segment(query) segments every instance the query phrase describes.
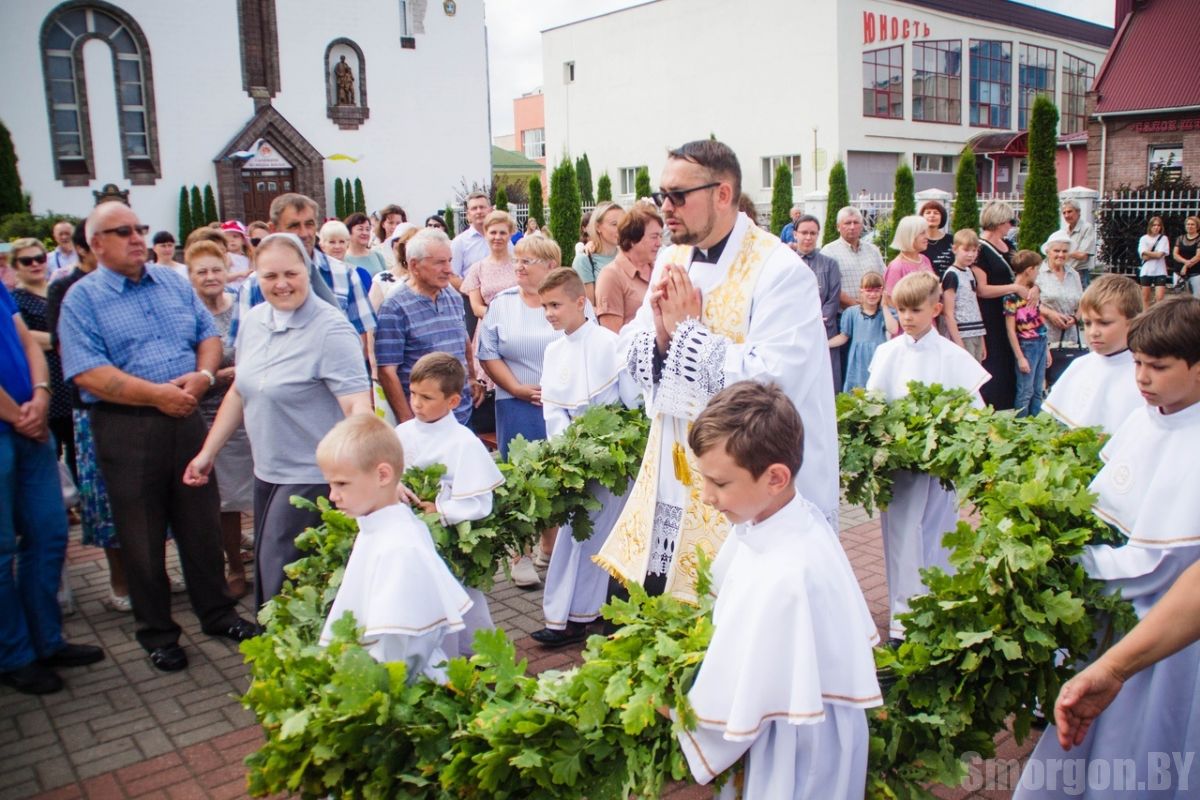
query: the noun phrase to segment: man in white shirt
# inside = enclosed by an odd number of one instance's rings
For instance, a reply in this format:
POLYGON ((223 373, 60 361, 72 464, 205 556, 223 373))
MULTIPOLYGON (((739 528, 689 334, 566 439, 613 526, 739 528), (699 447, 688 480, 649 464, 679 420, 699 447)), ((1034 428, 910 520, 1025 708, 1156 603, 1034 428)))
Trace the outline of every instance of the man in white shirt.
POLYGON ((467 196, 466 211, 468 226, 452 240, 452 250, 451 265, 452 269, 451 284, 455 289, 459 288, 468 269, 472 264, 487 257, 489 253, 489 247, 484 232, 484 221, 493 209, 488 195, 482 192, 474 192, 467 196))
POLYGON ((50 282, 60 279, 69 275, 79 261, 79 255, 75 248, 72 238, 74 234, 75 227, 69 220, 60 220, 52 227, 52 235, 57 245, 55 249, 49 253, 47 267, 50 272, 50 282))

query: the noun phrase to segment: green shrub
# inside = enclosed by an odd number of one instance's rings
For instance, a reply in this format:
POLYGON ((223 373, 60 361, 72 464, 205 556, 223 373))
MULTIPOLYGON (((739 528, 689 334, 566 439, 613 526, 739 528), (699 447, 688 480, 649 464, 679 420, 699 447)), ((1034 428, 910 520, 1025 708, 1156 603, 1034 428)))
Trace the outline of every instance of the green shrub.
POLYGON ((534 176, 529 179, 528 185, 529 199, 528 217, 536 219, 540 228, 545 228, 545 217, 542 185, 539 176, 534 176))
POLYGON ((188 191, 186 186, 180 188, 179 198, 178 225, 179 244, 185 243, 188 236, 193 231, 192 220, 188 191))
POLYGON ((27 199, 22 192, 21 182, 17 165, 18 161, 10 133, 6 126, 0 123, 0 220, 11 214, 30 211, 27 199))
POLYGON ((650 177, 647 167, 640 167, 637 172, 635 178, 635 199, 647 198, 651 196, 652 192, 650 177))
POLYGON ((220 221, 213 189, 211 184, 206 184, 203 196, 203 211, 206 224, 218 221, 220 221))
POLYGON ((193 230, 206 227, 207 223, 204 217, 204 210, 202 196, 198 186, 193 185, 190 190, 190 206, 193 230))
POLYGON ((367 208, 361 179, 356 178, 353 185, 354 197, 354 206, 353 211, 365 214, 367 212, 367 208))
POLYGON ((1044 95, 1038 95, 1034 100, 1029 121, 1028 152, 1029 172, 1024 187, 1024 206, 1021 214, 1018 241, 1019 248, 1037 251, 1049 235, 1060 227, 1055 155, 1058 112, 1053 102, 1044 95))
POLYGON ((450 238, 454 238, 456 234, 455 214, 451 205, 447 204, 447 205, 443 213, 443 219, 447 229, 447 233, 450 238))
POLYGON ((508 197, 507 192, 503 186, 499 186, 496 191, 495 196, 494 206, 496 210, 509 211, 508 197))
POLYGON ((822 243, 826 244, 839 237, 836 221, 838 211, 842 208, 850 205, 850 200, 844 163, 839 159, 833 165, 829 174, 829 185, 828 204, 822 243))
POLYGON ((781 234, 782 230, 790 221, 790 212, 793 202, 792 172, 786 163, 780 163, 776 169, 773 183, 770 228, 771 233, 781 234))
POLYGON ((967 145, 961 152, 956 172, 956 185, 952 216, 951 231, 955 232, 962 229, 979 230, 979 209, 977 197, 976 161, 973 150, 967 145))
POLYGON ((347 215, 345 197, 345 187, 342 179, 340 177, 335 179, 334 188, 334 216, 340 219, 344 219, 347 215))
POLYGON ((597 203, 612 200, 612 185, 611 180, 607 172, 603 172, 598 179, 596 199, 597 203))
POLYGON ((550 222, 551 236, 558 244, 562 252, 562 266, 570 266, 574 257, 574 246, 579 240, 582 212, 577 181, 572 163, 569 157, 564 157, 552 173, 550 191, 550 222))

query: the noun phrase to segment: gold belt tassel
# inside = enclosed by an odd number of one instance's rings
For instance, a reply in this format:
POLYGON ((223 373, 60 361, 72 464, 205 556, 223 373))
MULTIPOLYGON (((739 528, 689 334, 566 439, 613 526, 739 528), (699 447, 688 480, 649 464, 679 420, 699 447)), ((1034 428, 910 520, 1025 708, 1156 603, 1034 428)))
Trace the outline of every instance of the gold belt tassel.
POLYGON ((686 452, 682 443, 676 440, 673 444, 673 459, 674 473, 677 480, 682 484, 686 486, 691 486, 691 474, 687 459, 686 452))

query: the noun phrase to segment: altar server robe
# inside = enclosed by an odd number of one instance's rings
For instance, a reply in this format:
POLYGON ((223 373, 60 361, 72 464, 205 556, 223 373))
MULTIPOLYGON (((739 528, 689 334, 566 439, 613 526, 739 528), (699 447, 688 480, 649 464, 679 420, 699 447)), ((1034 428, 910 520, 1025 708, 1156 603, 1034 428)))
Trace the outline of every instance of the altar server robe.
POLYGON ((1143 407, 1144 403, 1136 384, 1132 352, 1127 349, 1115 354, 1106 356, 1095 353, 1089 353, 1074 361, 1055 383, 1043 404, 1044 409, 1070 428, 1097 426, 1111 436, 1132 412, 1143 407))

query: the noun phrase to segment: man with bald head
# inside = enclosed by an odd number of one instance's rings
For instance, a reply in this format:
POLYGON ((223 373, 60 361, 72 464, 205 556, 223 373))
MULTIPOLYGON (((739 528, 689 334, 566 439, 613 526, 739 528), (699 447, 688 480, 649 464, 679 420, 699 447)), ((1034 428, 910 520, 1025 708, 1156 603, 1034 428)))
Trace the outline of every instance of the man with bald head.
POLYGON ((215 483, 193 488, 182 483, 182 471, 203 442, 207 431, 197 404, 213 384, 222 354, 219 331, 187 280, 169 268, 147 263, 146 231, 131 208, 115 201, 98 205, 86 222, 87 241, 98 262, 97 269, 74 285, 64 300, 59 326, 65 376, 74 380, 85 402, 92 403, 91 420, 98 459, 104 476, 125 563, 138 638, 156 668, 170 672, 187 666, 187 656, 178 644, 180 629, 170 615, 170 586, 163 561, 168 525, 176 541, 191 603, 205 633, 240 641, 257 634, 257 626, 239 617, 225 583, 220 539, 219 496, 215 483))

